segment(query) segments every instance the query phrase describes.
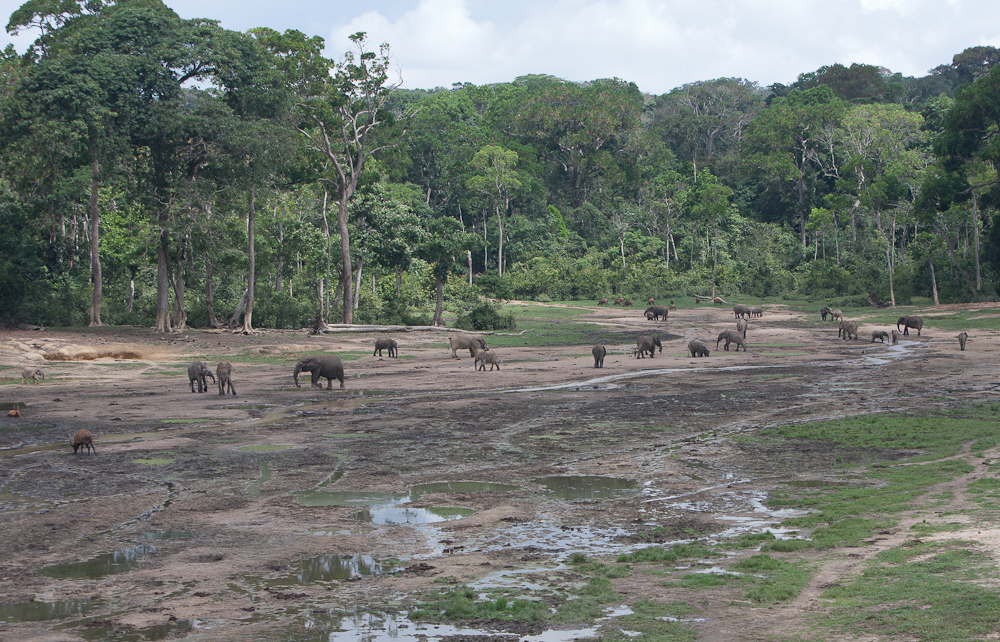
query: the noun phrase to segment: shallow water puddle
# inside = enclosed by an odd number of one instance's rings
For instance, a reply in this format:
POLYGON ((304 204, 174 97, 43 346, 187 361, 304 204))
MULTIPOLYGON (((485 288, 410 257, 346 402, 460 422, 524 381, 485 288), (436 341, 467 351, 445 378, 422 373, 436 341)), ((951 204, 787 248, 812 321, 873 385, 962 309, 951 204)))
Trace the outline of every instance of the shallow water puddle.
POLYGON ((251 576, 244 578, 248 583, 267 588, 298 586, 335 581, 341 581, 362 576, 378 575, 383 573, 383 565, 370 556, 364 555, 325 555, 299 560, 292 564, 293 571, 274 578, 266 578, 251 576))
POLYGON ((100 601, 87 598, 85 599, 48 602, 35 601, 16 604, 0 605, 0 624, 47 621, 74 616, 74 617, 85 616, 88 612, 101 605, 100 601))
MULTIPOLYGON (((471 637, 498 636, 506 638, 516 638, 524 642, 567 642, 578 639, 595 637, 598 627, 581 629, 561 630, 551 629, 537 635, 524 636, 497 629, 481 629, 460 627, 448 624, 436 624, 410 621, 404 614, 388 615, 376 615, 366 613, 340 618, 338 629, 320 637, 289 637, 290 640, 302 641, 314 639, 332 642, 426 642, 435 641, 454 636, 471 637)), ((307 627, 315 626, 315 621, 309 621, 307 627)))
POLYGON ((249 498, 258 498, 260 495, 260 487, 272 478, 272 472, 270 467, 266 462, 258 461, 257 463, 261 470, 261 474, 259 478, 247 486, 247 491, 249 498))
POLYGON ((82 562, 59 564, 44 567, 37 572, 46 577, 72 579, 97 579, 110 575, 128 572, 141 566, 147 554, 155 552, 156 548, 148 545, 135 546, 97 556, 82 562))
POLYGON ((620 478, 596 476, 552 476, 533 479, 531 482, 544 486, 548 491, 561 499, 570 500, 602 499, 621 492, 635 490, 638 486, 637 481, 620 478))
POLYGON ((389 506, 375 507, 354 513, 351 518, 355 520, 379 525, 394 524, 428 524, 459 519, 473 515, 476 511, 472 509, 456 507, 432 507, 424 508, 389 506))
POLYGON ((162 624, 127 630, 116 630, 114 626, 95 626, 80 628, 76 631, 84 640, 106 642, 152 642, 177 637, 175 634, 193 629, 195 625, 189 620, 180 620, 162 624))

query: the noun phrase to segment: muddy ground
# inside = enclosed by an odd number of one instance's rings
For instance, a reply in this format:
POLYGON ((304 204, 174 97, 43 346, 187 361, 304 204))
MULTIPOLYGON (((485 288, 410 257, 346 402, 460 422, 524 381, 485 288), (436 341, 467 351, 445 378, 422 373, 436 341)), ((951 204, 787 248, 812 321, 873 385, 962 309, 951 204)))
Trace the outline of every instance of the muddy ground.
MULTIPOLYGON (((164 338, 138 328, 0 333, 0 403, 18 404, 22 418, 0 420, 0 640, 139 639, 282 640, 338 639, 339 612, 404 610, 424 592, 452 582, 484 587, 519 584, 527 593, 544 591, 533 578, 544 576, 549 587, 573 583, 563 563, 574 552, 610 557, 654 540, 717 539, 768 528, 784 517, 766 508, 767 493, 781 484, 837 474, 834 452, 756 449, 735 437, 774 424, 878 412, 917 411, 995 399, 1000 377, 1000 335, 970 331, 970 350, 959 352, 955 333, 936 330, 930 316, 922 333, 893 346, 869 343, 871 329, 891 329, 862 322, 861 341, 839 341, 835 324, 773 306, 751 322, 746 353, 715 351, 714 335, 733 326, 731 308, 704 306, 672 313, 666 323, 642 321, 640 311, 593 307, 584 320, 637 334, 654 329, 667 339, 656 358, 635 359, 629 345, 610 345, 604 369, 595 371, 589 346, 496 348, 503 361, 500 371, 475 372, 468 351, 454 361, 445 347, 446 333, 395 333, 401 358, 371 356, 374 333, 310 335, 303 331, 266 331, 258 336, 194 330, 164 338), (331 352, 345 357, 346 390, 294 386, 291 373, 298 357, 331 352), (193 359, 233 361, 236 396, 191 393, 184 368, 193 359), (548 482, 550 476, 619 478, 618 487, 588 498, 578 479, 548 482), (82 427, 94 433, 97 455, 73 455, 69 436, 82 427), (706 339, 712 356, 695 360, 685 353, 688 339, 706 339), (19 383, 22 366, 39 366, 48 377, 36 386, 19 383), (443 485, 410 492, 415 486, 444 482, 482 482, 506 487, 443 485)), ((616 580, 615 589, 627 599, 688 600, 705 615, 688 624, 704 640, 790 639, 804 631, 821 587, 856 574, 862 561, 900 537, 901 528, 848 555, 816 554, 817 574, 805 592, 791 604, 764 610, 708 591, 682 597, 647 574, 616 580)), ((978 526, 960 534, 1000 555, 999 532, 978 526)), ((539 630, 509 625, 515 636, 539 630)))

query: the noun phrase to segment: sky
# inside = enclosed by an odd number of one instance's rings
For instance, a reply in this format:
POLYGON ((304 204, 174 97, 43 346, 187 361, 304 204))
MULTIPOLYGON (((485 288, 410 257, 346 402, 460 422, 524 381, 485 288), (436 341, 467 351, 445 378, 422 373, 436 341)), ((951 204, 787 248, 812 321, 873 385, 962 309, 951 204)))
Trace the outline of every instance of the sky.
MULTIPOLYGON (((276 0, 164 0, 182 18, 211 18, 233 31, 265 26, 281 31, 295 29, 325 38, 328 57, 339 58, 349 47, 349 34, 367 31, 369 44, 389 43, 396 72, 407 88, 449 87, 458 82, 485 84, 509 81, 526 74, 547 74, 574 81, 616 77, 634 83, 645 93, 660 94, 687 83, 724 77, 740 77, 765 85, 794 82, 798 75, 826 65, 860 63, 879 65, 908 76, 922 76, 966 48, 979 45, 1000 46, 1000 0, 550 0, 508 0, 500 3, 481 0, 276 0)), ((28 32, 13 38, 0 32, 0 47, 12 42, 20 52, 38 35, 28 32)), ((0 0, 4 24, 21 1, 0 0)))

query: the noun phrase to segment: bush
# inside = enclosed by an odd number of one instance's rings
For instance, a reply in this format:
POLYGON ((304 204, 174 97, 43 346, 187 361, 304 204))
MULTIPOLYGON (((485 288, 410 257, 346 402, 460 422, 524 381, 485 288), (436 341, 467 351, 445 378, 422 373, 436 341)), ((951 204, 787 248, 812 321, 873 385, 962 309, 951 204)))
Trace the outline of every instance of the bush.
POLYGON ((516 326, 516 321, 513 313, 502 314, 500 302, 484 301, 466 313, 460 313, 455 323, 456 328, 467 330, 482 331, 504 329, 514 330, 516 326))

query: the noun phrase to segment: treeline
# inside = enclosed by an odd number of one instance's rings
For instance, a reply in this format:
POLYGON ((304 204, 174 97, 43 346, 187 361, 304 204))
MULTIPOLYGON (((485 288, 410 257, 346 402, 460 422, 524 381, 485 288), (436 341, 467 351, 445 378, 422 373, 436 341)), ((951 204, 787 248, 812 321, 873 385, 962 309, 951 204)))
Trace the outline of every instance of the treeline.
POLYGON ((1000 284, 1000 226, 993 224, 997 212, 1000 108, 1000 49, 974 46, 918 79, 868 65, 834 65, 801 75, 790 87, 728 77, 693 83, 656 97, 619 78, 577 83, 538 74, 495 85, 403 91, 391 74, 390 52, 356 33, 351 50, 338 59, 324 58, 322 38, 261 28, 238 34, 207 20, 183 20, 156 0, 31 0, 11 15, 7 31, 35 30, 39 37, 23 56, 8 47, 0 61, 0 322, 56 325, 143 324, 165 332, 186 327, 297 327, 328 322, 441 323, 445 300, 464 319, 509 320, 481 303, 481 296, 545 300, 623 296, 639 299, 697 293, 757 297, 791 294, 868 299, 869 292, 894 304, 931 296, 944 302, 991 299, 1000 284))

